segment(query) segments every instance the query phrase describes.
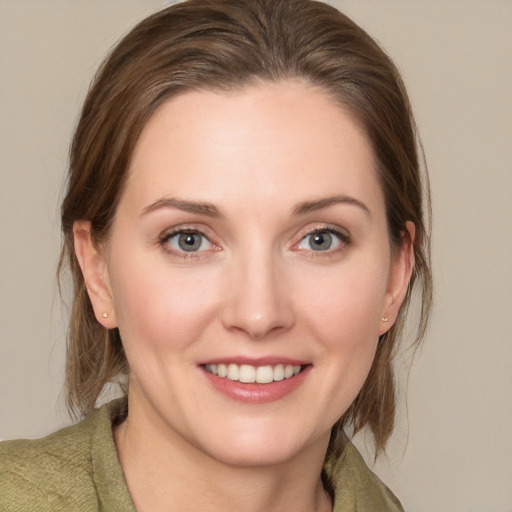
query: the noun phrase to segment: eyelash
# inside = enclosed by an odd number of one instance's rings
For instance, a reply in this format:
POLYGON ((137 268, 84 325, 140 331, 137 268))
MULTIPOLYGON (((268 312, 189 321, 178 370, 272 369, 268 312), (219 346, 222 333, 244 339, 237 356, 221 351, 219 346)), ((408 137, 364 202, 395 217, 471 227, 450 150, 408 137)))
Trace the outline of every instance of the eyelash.
POLYGON ((339 229, 338 227, 330 225, 315 228, 305 233, 294 247, 299 246, 307 237, 311 237, 317 234, 323 234, 327 233, 336 237, 339 242, 339 246, 332 249, 327 249, 323 251, 315 251, 311 249, 304 249, 309 252, 312 258, 321 257, 323 258, 335 256, 342 250, 352 243, 351 238, 349 234, 339 229))
POLYGON ((181 227, 165 233, 159 238, 159 244, 164 251, 183 258, 195 258, 205 256, 200 253, 208 252, 204 250, 200 251, 182 251, 169 247, 169 241, 175 237, 188 234, 200 236, 207 240, 207 241, 214 249, 212 250, 218 250, 218 248, 203 231, 197 228, 187 227, 181 227))
MULTIPOLYGON (((312 258, 319 257, 332 257, 351 243, 351 239, 350 235, 335 226, 329 225, 315 228, 304 233, 298 242, 294 244, 293 248, 297 251, 307 251, 312 258), (318 234, 326 234, 335 235, 339 242, 339 246, 330 249, 316 251, 312 249, 298 249, 298 247, 307 237, 311 237, 318 234)), ((198 228, 192 227, 179 227, 169 232, 165 232, 159 239, 159 245, 167 252, 183 258, 196 258, 206 256, 200 253, 208 252, 208 250, 191 251, 179 250, 169 247, 169 241, 176 236, 189 234, 201 236, 212 246, 213 250, 221 250, 216 244, 212 242, 208 235, 198 228)))

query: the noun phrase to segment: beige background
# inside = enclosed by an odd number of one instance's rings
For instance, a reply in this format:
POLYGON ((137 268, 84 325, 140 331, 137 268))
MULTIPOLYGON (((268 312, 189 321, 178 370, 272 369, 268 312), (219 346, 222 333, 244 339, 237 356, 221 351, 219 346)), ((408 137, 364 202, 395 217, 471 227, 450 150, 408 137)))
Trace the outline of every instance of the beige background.
MULTIPOLYGON (((343 0, 333 3, 355 19, 385 46, 401 68, 413 100, 430 167, 434 204, 433 255, 437 295, 431 328, 411 371, 408 390, 408 409, 402 408, 400 422, 387 457, 376 465, 376 472, 394 489, 410 512, 501 512, 512 511, 512 201, 512 1, 486 0, 343 0)), ((158 0, 44 0, 0 0, 0 438, 37 437, 69 422, 60 398, 66 310, 60 306, 54 278, 60 236, 57 208, 66 166, 67 148, 80 105, 92 75, 109 46, 135 22, 166 3, 158 0)))

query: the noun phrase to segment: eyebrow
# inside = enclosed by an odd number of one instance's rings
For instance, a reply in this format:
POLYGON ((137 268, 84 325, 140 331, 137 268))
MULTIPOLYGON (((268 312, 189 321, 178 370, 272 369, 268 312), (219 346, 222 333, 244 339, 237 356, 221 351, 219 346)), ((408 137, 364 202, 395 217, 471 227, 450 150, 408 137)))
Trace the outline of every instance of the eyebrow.
POLYGON ((338 204, 346 204, 359 207, 371 217, 371 213, 368 207, 361 201, 352 197, 343 195, 335 196, 312 201, 300 202, 293 210, 293 214, 298 215, 302 215, 313 212, 338 204))
POLYGON ((198 202, 182 200, 174 198, 164 198, 156 201, 143 209, 141 214, 142 216, 157 210, 167 208, 175 208, 190 213, 198 214, 214 218, 220 218, 221 214, 217 207, 210 203, 204 202, 198 202))
MULTIPOLYGON (((164 198, 156 201, 143 209, 141 214, 142 216, 160 209, 173 208, 187 212, 206 216, 214 218, 221 218, 222 214, 216 206, 211 203, 189 201, 173 198, 164 198)), ((368 207, 364 203, 357 199, 347 196, 342 195, 340 196, 335 196, 312 201, 301 202, 293 208, 293 215, 303 215, 323 209, 338 204, 346 204, 359 207, 371 217, 371 213, 368 207)))

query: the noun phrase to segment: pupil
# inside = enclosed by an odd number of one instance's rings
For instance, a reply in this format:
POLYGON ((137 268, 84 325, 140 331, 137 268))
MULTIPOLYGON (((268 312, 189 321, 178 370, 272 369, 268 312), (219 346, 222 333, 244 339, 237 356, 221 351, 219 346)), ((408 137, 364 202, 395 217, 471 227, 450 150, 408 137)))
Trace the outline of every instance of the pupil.
POLYGON ((201 242, 201 238, 194 234, 184 234, 179 237, 178 242, 181 249, 188 252, 195 251, 200 248, 201 242))
POLYGON ((329 249, 331 245, 332 239, 331 235, 328 233, 323 233, 321 234, 315 234, 312 239, 312 248, 318 250, 325 250, 329 249))

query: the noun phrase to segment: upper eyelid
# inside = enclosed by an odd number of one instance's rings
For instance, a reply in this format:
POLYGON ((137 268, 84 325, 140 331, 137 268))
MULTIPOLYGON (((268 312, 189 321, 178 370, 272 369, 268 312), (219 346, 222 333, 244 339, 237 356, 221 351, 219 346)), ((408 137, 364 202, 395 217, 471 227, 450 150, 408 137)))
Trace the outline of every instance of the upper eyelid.
POLYGON ((200 228, 189 226, 179 226, 181 227, 172 228, 165 230, 159 235, 158 239, 158 243, 162 244, 173 238, 182 234, 196 234, 205 238, 213 247, 219 247, 206 232, 200 228))
POLYGON ((318 226, 303 230, 301 230, 300 239, 301 240, 307 236, 320 232, 330 232, 340 236, 345 239, 351 239, 351 235, 348 230, 339 226, 334 225, 330 224, 326 224, 324 225, 318 226))
POLYGON ((179 234, 186 233, 195 233, 203 236, 211 242, 211 236, 206 232, 207 230, 191 225, 182 225, 184 226, 179 226, 163 230, 159 237, 160 240, 166 239, 179 234))

